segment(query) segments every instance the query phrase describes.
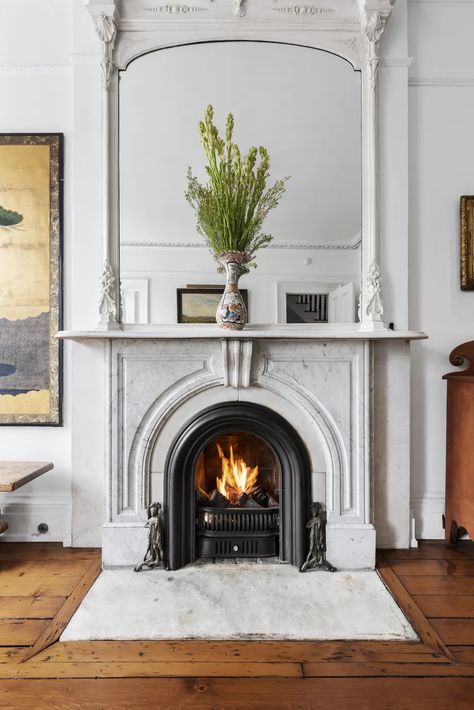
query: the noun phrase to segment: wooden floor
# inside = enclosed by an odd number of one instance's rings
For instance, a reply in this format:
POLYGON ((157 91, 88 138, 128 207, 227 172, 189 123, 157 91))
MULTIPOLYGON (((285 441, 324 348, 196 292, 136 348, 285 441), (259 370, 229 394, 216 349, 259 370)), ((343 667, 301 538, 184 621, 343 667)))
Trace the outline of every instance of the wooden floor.
POLYGON ((100 570, 98 551, 65 549, 55 544, 1 544, 0 549, 0 709, 88 709, 197 708, 206 710, 256 708, 314 708, 360 710, 378 708, 404 710, 415 708, 474 708, 474 543, 461 543, 450 549, 439 543, 423 543, 418 550, 384 552, 379 554, 378 571, 418 631, 420 642, 221 642, 199 641, 165 642, 57 642, 60 633, 100 570))

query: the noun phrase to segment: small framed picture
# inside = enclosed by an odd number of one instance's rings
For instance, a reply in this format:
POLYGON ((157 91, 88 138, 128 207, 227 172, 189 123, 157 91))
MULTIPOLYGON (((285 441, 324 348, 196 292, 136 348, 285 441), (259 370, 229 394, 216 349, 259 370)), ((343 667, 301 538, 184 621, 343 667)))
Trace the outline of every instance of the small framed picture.
MULTIPOLYGON (((216 310, 224 290, 224 286, 187 286, 189 287, 177 289, 177 323, 216 323, 216 310)), ((243 298, 248 311, 248 294, 246 289, 240 289, 243 298)))
POLYGON ((460 199, 460 218, 461 234, 460 255, 461 265, 460 263, 461 290, 474 290, 474 196, 462 196, 460 199))

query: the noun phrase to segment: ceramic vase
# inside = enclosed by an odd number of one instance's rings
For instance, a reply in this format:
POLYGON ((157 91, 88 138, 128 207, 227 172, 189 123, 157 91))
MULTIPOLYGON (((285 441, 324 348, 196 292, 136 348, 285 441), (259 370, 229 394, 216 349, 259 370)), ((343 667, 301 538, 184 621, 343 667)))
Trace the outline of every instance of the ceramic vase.
POLYGON ((241 275, 248 272, 247 264, 250 260, 249 255, 243 252, 226 252, 218 256, 219 261, 226 273, 226 284, 224 292, 216 311, 216 321, 220 328, 231 330, 242 330, 247 323, 248 316, 247 311, 242 295, 239 290, 238 286, 238 282, 241 275))

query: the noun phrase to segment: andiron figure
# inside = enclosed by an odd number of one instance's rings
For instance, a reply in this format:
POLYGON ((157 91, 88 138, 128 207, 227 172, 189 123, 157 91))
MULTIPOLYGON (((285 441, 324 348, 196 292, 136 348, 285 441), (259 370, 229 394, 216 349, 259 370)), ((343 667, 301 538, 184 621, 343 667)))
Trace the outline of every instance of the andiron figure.
POLYGON ((323 570, 333 572, 337 569, 326 560, 326 515, 322 505, 317 502, 313 502, 311 506, 311 517, 306 526, 310 531, 310 545, 307 557, 300 569, 300 573, 309 570, 323 570))
POLYGON ((139 572, 146 568, 150 569, 157 568, 165 569, 164 556, 164 543, 163 539, 164 529, 164 515, 161 504, 157 502, 149 504, 148 511, 148 520, 144 526, 149 528, 148 547, 142 562, 134 568, 134 572, 139 572))

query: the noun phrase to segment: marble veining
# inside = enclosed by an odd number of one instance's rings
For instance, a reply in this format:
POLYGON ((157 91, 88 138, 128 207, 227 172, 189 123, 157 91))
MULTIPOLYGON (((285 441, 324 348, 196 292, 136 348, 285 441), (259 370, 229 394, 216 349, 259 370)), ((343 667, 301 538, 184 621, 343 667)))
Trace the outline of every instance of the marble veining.
POLYGON ((326 503, 328 515, 328 553, 336 566, 343 569, 373 567, 375 559, 375 532, 370 515, 370 473, 366 437, 371 387, 370 346, 369 341, 341 340, 333 341, 260 339, 144 340, 117 339, 112 342, 111 403, 112 446, 110 487, 112 503, 109 522, 115 525, 103 534, 105 564, 121 564, 116 549, 112 549, 114 534, 124 543, 124 535, 128 535, 139 559, 141 554, 136 533, 127 527, 119 534, 119 525, 144 522, 152 493, 152 483, 161 490, 167 452, 176 434, 189 419, 203 409, 221 402, 242 400, 262 404, 286 417, 303 438, 310 458, 312 474, 312 497, 326 503))
POLYGON ((61 641, 85 640, 184 639, 318 639, 417 640, 416 634, 375 572, 315 572, 302 574, 288 564, 246 564, 192 565, 176 572, 156 571, 137 573, 127 570, 104 571, 96 581, 63 633, 61 641))

